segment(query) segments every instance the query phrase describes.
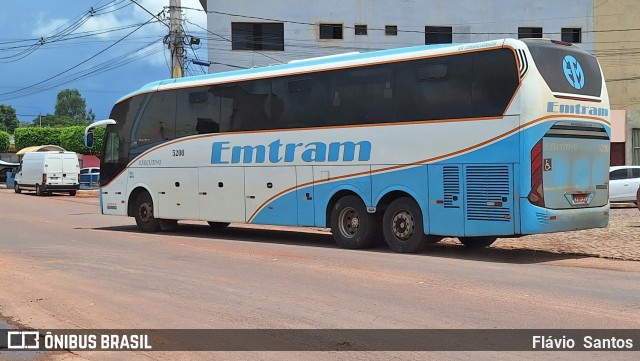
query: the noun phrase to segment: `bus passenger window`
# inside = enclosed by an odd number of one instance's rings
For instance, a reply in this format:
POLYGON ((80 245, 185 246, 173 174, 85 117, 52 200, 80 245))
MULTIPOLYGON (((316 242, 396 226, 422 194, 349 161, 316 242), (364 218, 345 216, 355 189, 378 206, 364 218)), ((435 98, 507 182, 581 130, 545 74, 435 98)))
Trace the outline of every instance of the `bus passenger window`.
POLYGON ((418 81, 427 81, 431 80, 442 79, 446 77, 448 71, 448 67, 446 63, 438 63, 434 64, 422 64, 418 66, 418 81))
POLYGON ((139 146, 156 143, 163 141, 170 140, 175 138, 175 130, 176 94, 173 90, 154 93, 147 104, 137 129, 135 139, 136 145, 139 146))
POLYGON ((197 134, 214 133, 219 132, 219 127, 220 99, 208 91, 208 87, 195 88, 178 90, 177 94, 176 138, 197 134))
POLYGON ((199 134, 218 133, 220 130, 220 125, 212 119, 210 118, 197 118, 197 122, 196 129, 197 133, 199 134))
POLYGON ((270 108, 271 80, 257 80, 237 84, 232 86, 221 85, 217 86, 213 86, 208 90, 216 97, 223 98, 222 109, 220 110, 221 118, 222 131, 240 131, 270 129, 272 128, 270 117, 271 110, 270 108))

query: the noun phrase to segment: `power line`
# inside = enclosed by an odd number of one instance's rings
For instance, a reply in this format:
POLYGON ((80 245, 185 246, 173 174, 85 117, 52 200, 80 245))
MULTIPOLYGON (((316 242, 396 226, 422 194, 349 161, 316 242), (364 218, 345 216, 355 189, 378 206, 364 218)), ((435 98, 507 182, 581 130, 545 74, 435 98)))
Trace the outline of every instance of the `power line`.
MULTIPOLYGON (((299 21, 270 18, 255 16, 237 14, 224 12, 187 7, 182 7, 185 9, 204 12, 213 14, 250 19, 273 22, 277 22, 301 25, 307 25, 316 27, 320 27, 320 23, 314 23, 299 21)), ((510 35, 517 34, 517 32, 456 32, 456 34, 465 35, 510 35)), ((581 31, 585 33, 624 32, 631 31, 640 31, 640 28, 632 28, 628 29, 591 30, 581 31)), ((540 21, 545 20, 572 19, 576 18, 581 19, 586 17, 562 17, 560 18, 536 19, 526 19, 527 21, 536 20, 540 21)), ((424 34, 424 30, 409 30, 397 29, 397 32, 401 33, 415 33, 424 34)), ((385 28, 368 28, 368 30, 379 31, 385 31, 385 28)), ((545 32, 545 34, 557 35, 562 34, 561 32, 545 32)), ((504 21, 504 23, 512 23, 522 21, 520 20, 512 20, 508 21, 504 21)), ((344 28, 349 29, 355 29, 355 26, 349 26, 343 25, 344 28)), ((474 23, 463 23, 465 24, 450 24, 453 25, 473 25, 474 23)), ((476 24, 485 24, 488 22, 482 23, 475 23, 476 24)), ((620 15, 630 15, 628 14, 617 14, 620 15)), ((487 23, 496 23, 494 22, 489 22, 487 23)))
MULTIPOLYGON (((187 20, 186 21, 190 24, 196 26, 196 27, 220 38, 227 42, 231 43, 232 41, 229 39, 214 32, 207 29, 205 29, 198 25, 187 20)), ((275 61, 279 63, 284 63, 284 62, 271 56, 255 50, 250 50, 258 54, 275 61)))
MULTIPOLYGON (((0 97, 7 99, 13 99, 23 96, 25 95, 20 93, 28 92, 41 85, 60 76, 69 72, 75 69, 110 49, 144 26, 150 23, 154 19, 152 18, 146 22, 141 25, 123 37, 99 52, 84 60, 71 67, 48 78, 15 91, 10 92, 0 93, 0 97)), ((30 94, 34 94, 31 91, 30 94)))
POLYGON ((157 15, 155 15, 152 13, 147 9, 134 0, 129 0, 155 18, 161 23, 169 28, 171 27, 162 20, 157 16, 165 11, 164 10, 157 15))

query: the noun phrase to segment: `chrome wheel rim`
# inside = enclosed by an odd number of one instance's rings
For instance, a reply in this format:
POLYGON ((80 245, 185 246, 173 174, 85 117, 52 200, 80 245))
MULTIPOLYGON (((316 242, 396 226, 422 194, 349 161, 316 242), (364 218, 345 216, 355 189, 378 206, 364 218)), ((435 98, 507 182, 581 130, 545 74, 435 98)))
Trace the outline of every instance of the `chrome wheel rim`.
POLYGON ((415 222, 413 217, 411 213, 405 210, 401 210, 394 214, 392 221, 392 231, 395 237, 401 240, 405 241, 409 239, 413 236, 415 229, 415 222))
POLYGON ((346 238, 353 238, 358 232, 360 224, 358 212, 354 208, 346 207, 340 212, 339 217, 339 229, 342 236, 346 238))
POLYGON ((147 223, 152 219, 153 215, 153 210, 151 204, 147 202, 140 204, 138 215, 139 213, 139 217, 142 222, 147 223))

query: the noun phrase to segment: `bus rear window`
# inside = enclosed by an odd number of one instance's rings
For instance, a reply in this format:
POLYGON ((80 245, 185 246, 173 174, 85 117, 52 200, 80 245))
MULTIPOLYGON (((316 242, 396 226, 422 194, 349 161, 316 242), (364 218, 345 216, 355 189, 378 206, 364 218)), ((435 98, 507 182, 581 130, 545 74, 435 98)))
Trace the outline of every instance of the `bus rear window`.
POLYGON ((539 71, 550 88, 555 93, 561 93, 590 96, 593 97, 600 97, 602 89, 602 75, 597 61, 595 57, 576 47, 554 43, 549 41, 531 40, 523 40, 528 46, 534 61, 539 71))

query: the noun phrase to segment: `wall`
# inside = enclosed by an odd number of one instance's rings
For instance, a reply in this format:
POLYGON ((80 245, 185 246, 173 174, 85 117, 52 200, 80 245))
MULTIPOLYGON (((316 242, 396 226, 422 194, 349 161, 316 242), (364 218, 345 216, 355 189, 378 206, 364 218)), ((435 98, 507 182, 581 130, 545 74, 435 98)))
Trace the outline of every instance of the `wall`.
POLYGON ((19 163, 20 160, 18 156, 14 153, 0 153, 0 160, 2 160, 8 162, 19 163))
POLYGON ((638 48, 640 44, 640 26, 638 26, 638 6, 640 2, 636 0, 596 0, 594 12, 595 18, 595 53, 601 64, 606 81, 612 109, 640 109, 640 74, 638 48))
POLYGON ((633 152, 632 135, 632 128, 640 129, 640 110, 632 110, 627 112, 627 135, 626 150, 625 154, 626 158, 626 163, 630 165, 640 165, 640 160, 634 161, 632 156, 633 152))
MULTIPOLYGON (((561 27, 583 28, 581 48, 593 52, 593 0, 541 0, 537 2, 504 0, 399 0, 395 1, 381 0, 289 0, 267 1, 239 0, 230 1, 208 0, 207 10, 272 19, 293 21, 310 24, 284 23, 285 51, 231 51, 231 43, 224 39, 231 39, 231 22, 262 22, 266 20, 208 13, 208 30, 222 37, 209 42, 209 61, 245 67, 262 66, 292 60, 348 52, 356 50, 367 51, 425 44, 425 26, 453 26, 453 42, 473 42, 508 37, 517 37, 518 26, 542 27, 546 38, 560 39, 561 27), (344 40, 319 40, 318 26, 311 25, 321 23, 343 23, 344 40), (367 24, 368 36, 354 36, 354 24, 367 24), (398 25, 398 36, 385 36, 384 25, 398 25)), ((211 65, 210 72, 233 70, 232 66, 211 65)), ((210 34, 209 38, 217 37, 210 34)))

